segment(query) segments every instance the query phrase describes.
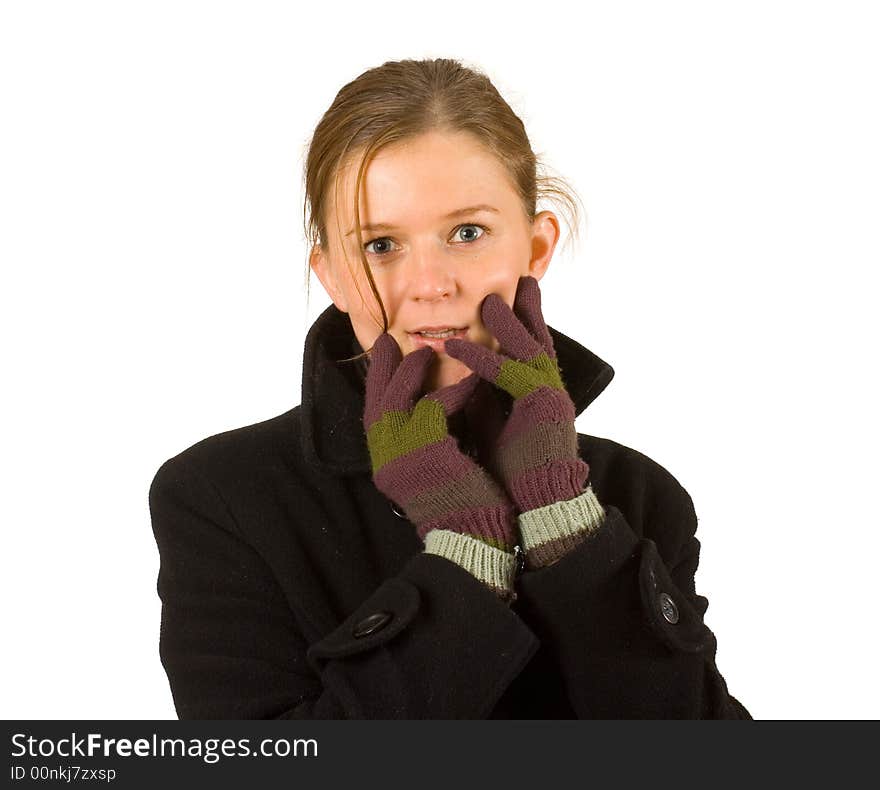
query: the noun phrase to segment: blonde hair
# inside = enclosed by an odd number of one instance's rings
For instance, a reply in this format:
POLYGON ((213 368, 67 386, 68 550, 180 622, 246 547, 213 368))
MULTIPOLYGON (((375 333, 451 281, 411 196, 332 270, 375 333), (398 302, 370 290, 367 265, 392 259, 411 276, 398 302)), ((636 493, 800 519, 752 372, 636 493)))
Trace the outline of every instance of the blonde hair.
MULTIPOLYGON (((524 125, 485 74, 454 59, 437 59, 389 61, 366 71, 341 88, 319 122, 308 145, 304 176, 304 230, 308 245, 329 249, 326 220, 331 184, 336 197, 340 172, 360 156, 354 191, 354 214, 361 264, 382 313, 383 333, 389 328, 387 315, 364 252, 359 212, 359 196, 366 167, 379 150, 392 143, 409 139, 430 131, 470 133, 498 158, 509 174, 528 218, 535 218, 538 199, 548 198, 560 200, 571 232, 576 238, 579 214, 577 195, 564 179, 546 174, 545 166, 533 152, 524 125)), ((310 266, 306 267, 307 299, 310 266)), ((369 349, 350 360, 357 360, 369 353, 369 349)))

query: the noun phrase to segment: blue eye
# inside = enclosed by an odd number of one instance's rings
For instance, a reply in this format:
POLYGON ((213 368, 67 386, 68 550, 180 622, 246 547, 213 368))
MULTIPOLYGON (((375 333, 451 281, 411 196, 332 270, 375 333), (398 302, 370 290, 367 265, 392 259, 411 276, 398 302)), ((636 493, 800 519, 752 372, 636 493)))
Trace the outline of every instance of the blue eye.
MULTIPOLYGON (((370 240, 364 244, 365 251, 376 256, 384 256, 393 251, 392 247, 386 245, 394 244, 389 237, 380 237, 370 240), (380 244, 385 248, 377 250, 375 249, 371 250, 370 246, 376 244, 380 244)), ((458 226, 454 231, 453 236, 464 229, 478 228, 480 231, 479 235, 464 239, 458 242, 466 244, 478 241, 487 232, 487 228, 478 224, 471 223, 458 226)))
POLYGON ((476 224, 465 224, 458 227, 455 232, 457 233, 463 229, 470 228, 479 228, 481 231, 480 235, 463 241, 467 242, 472 242, 477 240, 482 237, 486 230, 483 226, 476 224))
POLYGON ((387 237, 382 237, 370 241, 364 244, 364 248, 366 251, 376 255, 383 255, 387 254, 391 250, 382 251, 378 252, 374 252, 368 249, 370 245, 380 242, 391 242, 387 237))

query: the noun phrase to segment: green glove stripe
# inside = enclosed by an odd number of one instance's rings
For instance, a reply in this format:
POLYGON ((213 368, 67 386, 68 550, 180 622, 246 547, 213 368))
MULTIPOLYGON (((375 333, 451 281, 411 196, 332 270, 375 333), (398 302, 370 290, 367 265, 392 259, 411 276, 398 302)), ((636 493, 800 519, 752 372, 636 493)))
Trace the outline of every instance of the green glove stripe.
POLYGON ((373 424, 367 432, 367 441, 371 451, 373 473, 394 459, 425 446, 445 439, 448 434, 444 408, 439 402, 429 399, 421 399, 412 411, 390 411, 383 413, 382 417, 373 424))
POLYGON ((513 359, 507 359, 501 366, 495 384, 510 394, 516 399, 522 398, 541 386, 548 386, 560 390, 565 389, 562 379, 557 360, 548 356, 545 351, 525 362, 513 359))

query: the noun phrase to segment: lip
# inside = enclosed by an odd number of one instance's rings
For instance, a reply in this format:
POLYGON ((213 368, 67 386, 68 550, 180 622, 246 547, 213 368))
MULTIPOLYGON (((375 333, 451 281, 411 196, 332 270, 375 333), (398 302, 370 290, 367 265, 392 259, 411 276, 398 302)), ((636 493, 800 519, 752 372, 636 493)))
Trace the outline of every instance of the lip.
MULTIPOLYGON (((411 330, 411 334, 412 333, 423 331, 438 332, 450 328, 455 328, 450 324, 445 324, 443 325, 424 325, 420 327, 415 330, 411 330)), ((469 326, 467 325, 461 328, 466 330, 469 326)))
MULTIPOLYGON (((457 331, 448 338, 428 338, 413 332, 407 332, 415 349, 418 349, 427 346, 431 347, 435 352, 442 353, 445 351, 445 343, 447 339, 465 339, 468 332, 468 326, 457 331)), ((433 331, 429 328, 425 327, 423 331, 433 331)))

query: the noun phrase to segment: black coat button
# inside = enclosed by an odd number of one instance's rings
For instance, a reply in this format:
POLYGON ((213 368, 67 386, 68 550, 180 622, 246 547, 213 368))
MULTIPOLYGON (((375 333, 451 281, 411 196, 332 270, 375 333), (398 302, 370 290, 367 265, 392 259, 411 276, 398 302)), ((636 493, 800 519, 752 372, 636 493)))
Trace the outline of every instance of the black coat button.
POLYGON ((354 626, 352 633, 355 638, 361 638, 378 631, 385 627, 391 620, 393 616, 391 613, 385 611, 376 613, 365 618, 354 626))
POLYGON ((663 592, 658 597, 661 612, 665 620, 673 625, 679 621, 679 613, 678 608, 674 601, 667 593, 663 592))

